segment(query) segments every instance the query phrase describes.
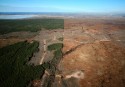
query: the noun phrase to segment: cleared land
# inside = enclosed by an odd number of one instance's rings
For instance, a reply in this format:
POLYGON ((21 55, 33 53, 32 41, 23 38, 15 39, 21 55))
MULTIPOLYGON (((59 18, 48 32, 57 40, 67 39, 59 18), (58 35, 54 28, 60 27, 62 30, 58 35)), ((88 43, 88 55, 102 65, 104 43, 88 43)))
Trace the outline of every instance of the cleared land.
POLYGON ((76 82, 78 85, 75 87, 124 87, 125 85, 125 33, 125 28, 124 30, 125 24, 125 20, 124 18, 118 19, 112 18, 106 19, 90 18, 84 19, 66 19, 64 23, 65 24, 64 31, 64 40, 63 44, 64 44, 63 50, 64 56, 63 54, 63 59, 60 64, 58 68, 62 71, 63 75, 72 74, 72 72, 81 71, 79 70, 84 70, 84 78, 79 78, 81 79, 75 78, 76 80, 74 83, 74 77, 70 78, 70 80, 66 82, 67 87, 71 87, 73 85, 69 84, 72 82, 75 86, 76 82))

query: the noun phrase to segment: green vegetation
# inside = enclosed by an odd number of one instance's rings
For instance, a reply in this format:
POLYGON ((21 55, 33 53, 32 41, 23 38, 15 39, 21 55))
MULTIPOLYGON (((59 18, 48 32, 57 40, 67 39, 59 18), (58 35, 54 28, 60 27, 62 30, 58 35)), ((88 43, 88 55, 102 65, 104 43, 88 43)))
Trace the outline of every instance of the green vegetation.
POLYGON ((26 19, 18 20, 20 19, 16 20, 0 20, 0 34, 5 34, 11 32, 24 31, 28 31, 35 32, 41 30, 42 28, 49 29, 55 29, 62 28, 63 30, 64 26, 64 20, 62 19, 26 19))
POLYGON ((55 44, 49 45, 48 48, 50 51, 54 50, 54 57, 51 62, 53 66, 54 64, 55 66, 58 65, 59 62, 62 57, 62 52, 63 44, 61 43, 57 43, 55 44))
MULTIPOLYGON (((63 44, 61 43, 54 43, 56 44, 49 45, 48 48, 49 51, 54 51, 54 56, 52 60, 51 60, 49 64, 50 68, 49 66, 49 70, 50 72, 52 73, 50 74, 54 76, 56 72, 57 68, 57 66, 59 63, 62 57, 62 50, 61 49, 63 48, 63 44)), ((51 87, 54 77, 53 78, 51 77, 50 76, 46 82, 47 82, 46 85, 47 83, 47 87, 51 87)))
POLYGON ((63 37, 61 37, 57 39, 60 41, 63 41, 63 37))
POLYGON ((0 87, 24 87, 29 84, 30 81, 34 79, 39 79, 42 75, 44 73, 45 67, 49 67, 48 66, 47 64, 37 66, 29 65, 25 64, 28 62, 30 56, 31 58, 32 54, 38 50, 38 44, 39 46, 38 42, 34 41, 36 42, 31 43, 25 42, 20 42, 13 45, 8 46, 0 49, 0 65, 1 63, 0 68, 0 87))
MULTIPOLYGON (((51 44, 53 45, 48 46, 48 49, 56 51, 54 53, 54 57, 50 62, 44 63, 41 65, 35 66, 31 65, 27 65, 27 63, 29 60, 29 59, 33 54, 33 53, 38 51, 38 49, 39 43, 35 41, 33 43, 29 43, 25 41, 26 42, 20 42, 6 47, 0 48, 0 79, 0 87, 26 87, 29 83, 31 81, 35 79, 40 79, 40 78, 44 73, 45 69, 49 69, 51 71, 51 75, 55 75, 56 68, 59 62, 62 57, 62 51, 61 51, 63 44, 61 43, 51 44)), ((52 82, 51 78, 47 83, 51 85, 51 80, 52 82)))
MULTIPOLYGON (((54 56, 52 60, 51 59, 51 64, 54 68, 55 67, 57 66, 59 62, 62 57, 62 52, 63 44, 61 43, 54 43, 56 44, 49 45, 48 48, 49 51, 54 51, 54 56)), ((52 68, 52 70, 53 70, 53 69, 52 68)))
POLYGON ((48 48, 49 51, 61 49, 63 45, 62 43, 54 43, 56 44, 49 45, 48 48))

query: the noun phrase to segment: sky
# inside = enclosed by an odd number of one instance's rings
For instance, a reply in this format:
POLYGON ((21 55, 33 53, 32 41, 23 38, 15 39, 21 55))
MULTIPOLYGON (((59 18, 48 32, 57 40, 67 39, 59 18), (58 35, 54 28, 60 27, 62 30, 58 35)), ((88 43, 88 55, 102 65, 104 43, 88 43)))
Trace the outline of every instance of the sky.
POLYGON ((97 13, 112 12, 125 13, 125 0, 0 0, 0 12, 93 12, 97 13))

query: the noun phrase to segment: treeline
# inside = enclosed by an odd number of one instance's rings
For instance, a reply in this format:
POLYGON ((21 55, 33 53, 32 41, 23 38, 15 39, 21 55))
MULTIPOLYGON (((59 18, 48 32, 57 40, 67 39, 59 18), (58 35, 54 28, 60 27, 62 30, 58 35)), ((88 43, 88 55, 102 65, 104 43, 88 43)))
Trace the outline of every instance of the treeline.
POLYGON ((26 85, 28 85, 30 81, 34 80, 35 79, 40 79, 40 78, 44 72, 46 64, 37 66, 29 65, 25 64, 28 62, 30 56, 31 58, 32 54, 38 50, 38 44, 39 46, 38 42, 34 41, 36 42, 31 43, 25 42, 20 42, 13 45, 8 46, 0 49, 0 65, 1 63, 0 68, 0 87, 26 87, 26 85))
POLYGON ((48 48, 49 51, 54 51, 54 56, 52 60, 51 59, 51 64, 55 66, 57 66, 60 61, 60 59, 61 59, 63 55, 62 52, 63 44, 61 43, 55 43, 48 46, 48 48))
POLYGON ((53 82, 54 82, 56 71, 58 71, 58 69, 57 68, 59 67, 57 67, 60 61, 63 55, 62 52, 63 44, 61 43, 55 43, 48 46, 48 48, 49 51, 54 51, 54 55, 53 59, 49 62, 48 61, 49 69, 48 67, 50 75, 48 78, 47 80, 46 78, 46 83, 42 86, 47 87, 51 87, 53 82))
POLYGON ((23 20, 19 19, 17 20, 0 20, 0 34, 5 34, 11 32, 24 31, 28 31, 35 32, 41 30, 42 28, 47 29, 56 29, 60 28, 63 29, 64 27, 64 20, 62 19, 21 19, 23 20))

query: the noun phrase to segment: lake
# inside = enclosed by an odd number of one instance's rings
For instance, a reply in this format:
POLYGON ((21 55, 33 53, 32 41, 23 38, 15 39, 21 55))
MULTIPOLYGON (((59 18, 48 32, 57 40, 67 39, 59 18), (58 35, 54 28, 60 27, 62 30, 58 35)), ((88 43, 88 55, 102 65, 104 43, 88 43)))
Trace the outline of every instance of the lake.
POLYGON ((37 15, 0 15, 0 19, 21 19, 34 17, 37 15))

